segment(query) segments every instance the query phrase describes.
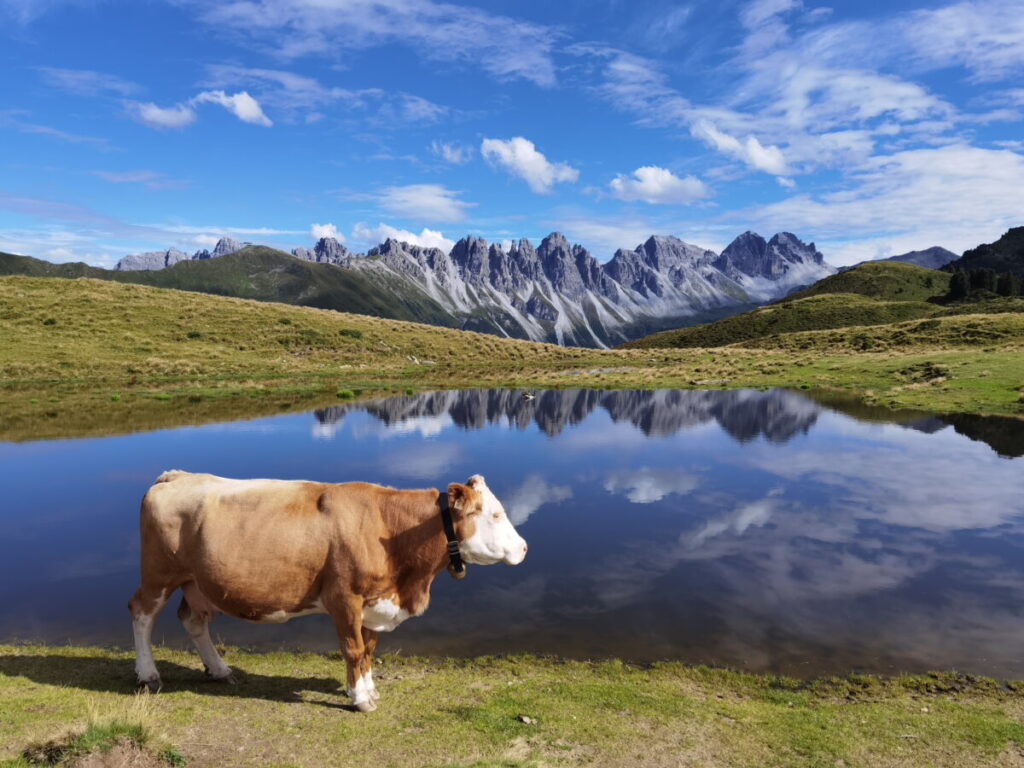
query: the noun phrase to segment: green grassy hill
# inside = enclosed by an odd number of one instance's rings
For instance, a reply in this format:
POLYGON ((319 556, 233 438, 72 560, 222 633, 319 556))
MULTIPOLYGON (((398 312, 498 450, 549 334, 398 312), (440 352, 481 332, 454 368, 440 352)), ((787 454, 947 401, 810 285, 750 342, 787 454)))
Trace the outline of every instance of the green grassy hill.
POLYGON ((899 301, 926 301, 932 298, 944 295, 948 292, 950 277, 948 273, 899 262, 877 261, 863 264, 823 279, 802 290, 792 293, 777 304, 820 294, 856 294, 878 300, 899 301))
POLYGON ((919 301, 885 302, 850 293, 813 295, 791 301, 769 305, 711 323, 662 332, 626 343, 622 348, 716 347, 745 342, 767 336, 795 332, 856 326, 878 325, 929 316, 936 311, 937 306, 919 301))
POLYGON ((0 253, 0 275, 25 275, 39 277, 89 278, 170 288, 265 301, 272 301, 454 327, 460 323, 417 286, 407 281, 392 285, 383 285, 358 271, 305 261, 280 251, 262 246, 249 246, 236 252, 213 259, 184 261, 163 270, 123 272, 92 267, 82 263, 56 264, 29 257, 0 253))
MULTIPOLYGON (((842 335, 847 339, 865 339, 864 335, 855 330, 861 327, 883 327, 908 321, 966 315, 998 315, 1024 312, 1024 298, 995 298, 967 301, 952 305, 943 305, 936 302, 947 293, 951 276, 947 273, 898 262, 870 262, 824 279, 777 302, 711 323, 665 331, 628 342, 621 348, 693 348, 738 345, 750 347, 778 346, 785 335, 840 329, 852 329, 842 335)), ((800 343, 813 343, 806 338, 800 343)))

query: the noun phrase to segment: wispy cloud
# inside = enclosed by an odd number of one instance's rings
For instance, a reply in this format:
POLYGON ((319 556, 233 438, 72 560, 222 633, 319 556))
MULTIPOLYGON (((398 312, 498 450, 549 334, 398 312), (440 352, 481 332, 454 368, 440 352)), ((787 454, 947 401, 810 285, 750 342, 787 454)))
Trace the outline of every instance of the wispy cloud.
POLYGON ((390 213, 418 220, 448 223, 463 221, 466 217, 467 211, 476 204, 458 199, 459 192, 437 184, 415 184, 411 185, 386 187, 370 197, 382 208, 390 213))
POLYGON ((366 88, 354 89, 324 84, 312 77, 285 70, 247 67, 231 64, 218 64, 209 66, 204 86, 215 88, 235 88, 244 87, 252 90, 262 104, 289 113, 293 121, 297 112, 308 122, 316 122, 334 107, 342 107, 347 115, 355 111, 365 112, 380 125, 393 127, 399 124, 433 124, 450 114, 449 108, 417 95, 401 91, 391 92, 378 88, 366 88))
POLYGON ((107 150, 111 149, 109 142, 103 138, 82 135, 66 131, 52 126, 25 121, 22 117, 28 115, 28 111, 20 110, 0 111, 0 127, 8 126, 22 133, 46 136, 73 144, 82 144, 91 145, 99 149, 107 150))
POLYGON ((474 148, 470 146, 460 144, 456 142, 445 142, 436 140, 431 143, 431 152, 445 161, 452 164, 460 165, 469 162, 472 158, 475 152, 474 148))
POLYGON ((551 162, 540 152, 536 148, 533 142, 523 137, 515 137, 508 140, 485 138, 481 144, 481 155, 494 166, 502 168, 511 174, 524 180, 533 192, 540 194, 549 194, 555 184, 576 181, 579 175, 578 170, 563 162, 551 162))
POLYGON ((45 82, 54 87, 76 95, 89 96, 110 93, 122 96, 130 96, 142 90, 140 85, 113 75, 87 70, 68 69, 51 67, 39 67, 38 71, 42 73, 45 82))
POLYGON ((92 174, 108 182, 116 184, 140 184, 149 189, 159 190, 170 189, 182 189, 187 187, 192 183, 188 180, 171 178, 160 172, 149 170, 115 171, 95 170, 92 174))
POLYGON ((743 162, 754 169, 777 175, 784 175, 789 172, 783 152, 775 145, 764 145, 752 134, 741 140, 718 129, 707 120, 700 120, 692 126, 691 130, 694 136, 701 139, 720 152, 743 162))
POLYGON ((331 56, 348 50, 369 48, 385 44, 409 45, 418 55, 431 60, 462 62, 478 66, 498 80, 524 79, 545 87, 555 85, 556 71, 551 52, 562 33, 550 27, 495 14, 476 8, 427 0, 396 2, 392 0, 255 0, 216 5, 194 0, 191 4, 197 9, 200 18, 214 28, 241 32, 259 46, 269 46, 282 57, 331 56))
MULTIPOLYGON (((811 230, 823 237, 844 241, 854 233, 862 233, 864 259, 870 257, 879 244, 875 240, 879 235, 898 236, 902 242, 922 247, 939 243, 952 250, 963 250, 983 239, 992 239, 1020 221, 1020 179, 1024 177, 1024 154, 1007 149, 987 149, 962 145, 908 150, 869 159, 851 171, 851 181, 842 189, 817 195, 802 194, 771 204, 754 207, 739 214, 745 221, 763 224, 785 222, 796 230, 811 230)), ((861 254, 847 249, 850 259, 861 254)))

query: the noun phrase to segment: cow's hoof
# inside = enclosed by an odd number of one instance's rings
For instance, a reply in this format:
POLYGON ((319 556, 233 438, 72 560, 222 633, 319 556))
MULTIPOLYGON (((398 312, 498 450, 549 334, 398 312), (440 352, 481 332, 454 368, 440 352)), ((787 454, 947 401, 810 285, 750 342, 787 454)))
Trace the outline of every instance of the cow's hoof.
POLYGON ((371 700, 366 700, 355 704, 356 709, 360 712, 365 713, 371 712, 376 710, 377 706, 375 702, 371 700))
POLYGON ((207 669, 205 672, 206 676, 212 681, 230 685, 236 685, 239 681, 232 670, 227 673, 227 674, 219 676, 215 676, 207 669))
POLYGON ((370 697, 372 701, 378 701, 380 698, 380 694, 377 689, 373 688, 369 692, 370 697))
POLYGON ((158 677, 145 681, 138 681, 137 686, 139 693, 147 693, 157 694, 162 688, 162 680, 158 677))

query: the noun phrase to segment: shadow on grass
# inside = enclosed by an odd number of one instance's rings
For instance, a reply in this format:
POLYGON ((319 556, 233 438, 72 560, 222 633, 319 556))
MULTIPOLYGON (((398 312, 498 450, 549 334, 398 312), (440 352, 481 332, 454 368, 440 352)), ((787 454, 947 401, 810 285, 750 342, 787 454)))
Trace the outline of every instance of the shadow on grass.
MULTIPOLYGON (((269 676, 250 672, 232 665, 237 683, 232 684, 211 680, 202 670, 159 659, 157 663, 163 683, 162 695, 185 691, 204 696, 266 700, 290 703, 314 704, 334 709, 356 711, 343 694, 340 678, 312 677, 269 676), (311 697, 306 694, 327 694, 337 699, 331 702, 311 697)), ((0 675, 25 677, 40 684, 107 693, 134 694, 137 690, 132 660, 127 658, 114 659, 22 653, 0 656, 0 675)), ((339 663, 339 674, 344 675, 344 663, 339 663)))

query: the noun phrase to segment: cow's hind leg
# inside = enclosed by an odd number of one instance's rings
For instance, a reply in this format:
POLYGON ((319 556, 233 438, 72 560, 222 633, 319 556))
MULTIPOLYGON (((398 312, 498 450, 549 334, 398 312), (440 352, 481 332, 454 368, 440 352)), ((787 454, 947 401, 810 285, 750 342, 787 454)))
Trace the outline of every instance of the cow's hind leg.
POLYGON ((134 639, 136 654, 136 663, 135 667, 139 686, 143 686, 153 693, 158 692, 162 686, 161 680, 153 658, 151 642, 153 626, 157 615, 165 604, 172 589, 156 588, 143 583, 129 601, 129 609, 132 615, 134 639))
POLYGON ((207 674, 215 680, 231 683, 235 682, 231 669, 223 660, 217 651, 209 635, 209 624, 212 618, 212 612, 193 607, 184 595, 179 606, 177 614, 202 659, 207 674))

